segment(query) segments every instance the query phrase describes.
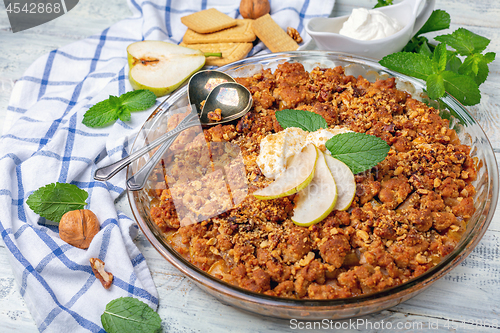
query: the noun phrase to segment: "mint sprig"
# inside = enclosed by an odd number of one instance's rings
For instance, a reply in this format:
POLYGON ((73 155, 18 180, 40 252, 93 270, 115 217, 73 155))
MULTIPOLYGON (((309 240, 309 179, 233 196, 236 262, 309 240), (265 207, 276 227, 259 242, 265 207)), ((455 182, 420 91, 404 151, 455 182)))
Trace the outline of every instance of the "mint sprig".
POLYGON ((393 0, 377 0, 377 4, 372 8, 377 8, 391 5, 393 4, 393 0))
POLYGON ((110 95, 108 99, 100 102, 91 107, 85 114, 82 123, 89 127, 103 127, 119 119, 123 121, 129 121, 131 118, 131 112, 146 110, 156 103, 156 97, 154 93, 148 90, 143 89, 128 92, 118 97, 110 95))
POLYGON ((391 147, 383 140, 375 136, 362 133, 352 132, 348 132, 335 135, 325 143, 326 148, 330 151, 333 157, 345 163, 351 170, 355 174, 368 170, 384 160, 391 147))
POLYGON ((402 52, 409 52, 420 53, 422 48, 424 49, 428 49, 432 52, 435 45, 429 44, 429 40, 425 37, 420 35, 427 33, 448 29, 451 21, 450 16, 446 11, 442 10, 434 10, 428 19, 424 24, 421 29, 417 32, 404 48, 402 52))
POLYGON ((29 207, 37 214, 47 219, 55 222, 59 222, 61 218, 66 212, 74 210, 82 209, 85 207, 88 194, 85 190, 80 189, 76 185, 64 183, 52 183, 38 189, 29 196, 26 202, 29 207))
POLYGON ((283 129, 290 127, 296 127, 300 128, 305 131, 313 132, 322 128, 327 128, 328 126, 327 122, 321 115, 311 112, 302 110, 298 110, 284 109, 284 110, 275 112, 276 118, 283 129))
POLYGON ((101 316, 101 322, 106 332, 111 333, 150 333, 161 331, 161 319, 158 314, 145 303, 133 297, 122 297, 111 301, 107 304, 104 312, 101 316))
POLYGON ((486 81, 489 71, 488 64, 494 60, 496 55, 492 52, 483 53, 491 41, 490 40, 461 27, 452 33, 435 37, 436 41, 441 42, 435 46, 431 45, 425 37, 418 36, 418 34, 442 29, 449 27, 449 15, 443 11, 435 11, 416 36, 408 43, 403 52, 393 53, 381 59, 379 63, 388 68, 413 77, 426 81, 426 88, 429 98, 436 99, 444 96, 446 91, 465 105, 474 105, 479 103, 481 97, 479 86, 486 81), (451 47, 454 51, 447 48, 451 47))

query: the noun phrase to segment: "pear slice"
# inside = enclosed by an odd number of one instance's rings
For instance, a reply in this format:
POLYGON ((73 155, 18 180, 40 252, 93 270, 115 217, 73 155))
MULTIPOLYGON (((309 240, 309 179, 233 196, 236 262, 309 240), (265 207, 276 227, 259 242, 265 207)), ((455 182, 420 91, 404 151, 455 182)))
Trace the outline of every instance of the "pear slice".
POLYGON ((127 48, 128 62, 130 70, 129 73, 129 79, 131 84, 134 89, 147 89, 153 92, 158 97, 166 95, 174 90, 193 74, 203 67, 205 63, 205 54, 201 51, 192 49, 161 41, 153 41, 149 40, 132 43, 127 48))
POLYGON ((297 225, 306 227, 319 222, 328 216, 335 206, 337 199, 337 188, 335 180, 330 171, 326 163, 325 155, 320 152, 316 166, 316 168, 313 179, 307 187, 298 193, 292 221, 297 225))
POLYGON ((288 162, 285 171, 272 183, 266 187, 258 190, 252 194, 258 199, 265 200, 287 196, 295 193, 306 187, 310 183, 314 176, 316 163, 319 154, 317 148, 312 144, 308 144, 298 153, 292 156, 288 162))
POLYGON ((354 175, 347 165, 341 161, 327 154, 325 154, 326 163, 335 180, 337 185, 338 197, 336 204, 334 208, 336 210, 343 211, 347 210, 350 206, 355 196, 356 192, 356 184, 355 180, 354 175))

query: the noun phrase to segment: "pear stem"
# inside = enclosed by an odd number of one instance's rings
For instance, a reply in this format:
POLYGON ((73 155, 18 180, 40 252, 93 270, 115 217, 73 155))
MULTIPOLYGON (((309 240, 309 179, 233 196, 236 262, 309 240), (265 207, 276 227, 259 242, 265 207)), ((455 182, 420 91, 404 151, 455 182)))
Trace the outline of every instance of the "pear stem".
POLYGON ((212 56, 221 58, 222 57, 222 53, 220 52, 216 53, 212 52, 207 52, 203 54, 206 56, 204 57, 207 57, 212 56))

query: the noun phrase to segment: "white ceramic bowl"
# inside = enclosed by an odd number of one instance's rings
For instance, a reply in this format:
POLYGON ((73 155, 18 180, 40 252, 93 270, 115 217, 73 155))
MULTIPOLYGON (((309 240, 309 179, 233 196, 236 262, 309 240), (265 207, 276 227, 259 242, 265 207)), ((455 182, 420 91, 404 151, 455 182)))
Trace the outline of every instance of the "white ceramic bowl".
POLYGON ((375 9, 382 12, 388 16, 395 19, 404 26, 403 29, 392 35, 387 37, 375 40, 359 40, 341 35, 338 33, 349 16, 345 16, 332 18, 314 18, 310 20, 306 26, 306 31, 315 40, 318 49, 331 51, 344 52, 376 59, 380 59, 386 55, 400 51, 407 43, 421 28, 433 11, 435 0, 406 0, 398 4, 375 9), (423 1, 425 6, 417 16, 418 11, 423 1))

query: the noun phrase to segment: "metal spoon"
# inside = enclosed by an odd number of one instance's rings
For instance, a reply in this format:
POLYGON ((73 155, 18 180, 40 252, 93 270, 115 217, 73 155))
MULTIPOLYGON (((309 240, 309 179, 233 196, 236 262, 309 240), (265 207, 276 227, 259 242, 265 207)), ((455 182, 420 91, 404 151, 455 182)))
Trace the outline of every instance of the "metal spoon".
POLYGON ((251 94, 246 87, 235 82, 228 82, 220 84, 214 88, 207 97, 199 120, 195 117, 193 113, 189 114, 186 118, 191 118, 182 126, 185 127, 161 146, 146 163, 146 164, 127 180, 127 189, 135 191, 143 188, 149 176, 153 169, 158 163, 182 130, 198 125, 215 125, 238 119, 247 113, 251 108, 253 104, 253 100, 251 94), (222 120, 218 121, 210 121, 207 113, 216 109, 221 109, 222 120))
POLYGON ((213 89, 208 96, 200 114, 200 121, 204 124, 213 124, 213 122, 208 116, 209 112, 219 109, 221 110, 221 119, 215 123, 219 124, 229 122, 242 116, 251 108, 253 101, 251 94, 243 85, 235 82, 229 82, 220 84, 213 89))
MULTIPOLYGON (((242 116, 249 111, 253 103, 250 92, 242 85, 227 87, 223 92, 230 88, 234 96, 234 91, 237 91, 238 101, 237 105, 241 105, 242 109, 238 109, 233 104, 236 102, 227 102, 227 97, 215 95, 209 99, 207 95, 203 100, 199 100, 202 96, 202 92, 206 92, 210 93, 209 88, 214 87, 215 82, 209 74, 213 75, 220 82, 221 79, 235 81, 230 76, 222 72, 214 71, 203 71, 196 74, 191 78, 188 84, 188 96, 191 105, 195 105, 196 109, 196 113, 192 113, 185 118, 177 127, 161 136, 132 154, 114 163, 96 170, 94 175, 94 179, 102 181, 108 180, 125 167, 143 155, 160 145, 163 145, 158 150, 134 176, 127 180, 127 187, 132 190, 138 190, 143 187, 151 171, 178 136, 184 130, 194 126, 205 125, 209 126, 234 120, 242 116), (197 116, 202 112, 198 108, 205 99, 209 102, 210 108, 221 108, 223 116, 220 122, 208 121, 200 121, 197 116), (213 98, 224 101, 220 104, 211 102, 213 98), (230 107, 232 113, 226 112, 226 107, 230 107), (198 78, 193 79, 195 75, 198 78)), ((162 108, 164 102, 157 108, 162 108)))

